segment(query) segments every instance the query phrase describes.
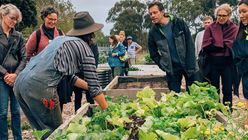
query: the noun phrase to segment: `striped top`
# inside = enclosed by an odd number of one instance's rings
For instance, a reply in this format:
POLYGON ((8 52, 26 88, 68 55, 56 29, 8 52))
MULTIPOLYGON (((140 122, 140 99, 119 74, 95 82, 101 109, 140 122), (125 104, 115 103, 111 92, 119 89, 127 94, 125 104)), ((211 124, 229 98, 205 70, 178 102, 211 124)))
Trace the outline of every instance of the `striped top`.
POLYGON ((84 76, 84 80, 88 83, 89 89, 89 91, 92 97, 94 97, 101 93, 101 88, 98 82, 98 78, 96 70, 94 55, 93 54, 87 43, 81 40, 70 40, 72 41, 67 41, 63 43, 63 45, 59 48, 57 53, 55 56, 54 61, 54 65, 55 69, 56 69, 64 75, 73 75, 72 78, 72 84, 74 85, 75 82, 78 77, 73 74, 79 73, 84 76))

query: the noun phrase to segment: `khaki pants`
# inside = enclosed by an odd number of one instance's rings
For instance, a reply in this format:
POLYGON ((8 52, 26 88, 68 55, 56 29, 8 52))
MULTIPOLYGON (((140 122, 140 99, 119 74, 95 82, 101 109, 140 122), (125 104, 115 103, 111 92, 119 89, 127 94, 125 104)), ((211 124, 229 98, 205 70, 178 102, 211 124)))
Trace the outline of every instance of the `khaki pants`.
POLYGON ((130 66, 136 65, 135 64, 136 59, 134 58, 130 58, 129 62, 130 66))

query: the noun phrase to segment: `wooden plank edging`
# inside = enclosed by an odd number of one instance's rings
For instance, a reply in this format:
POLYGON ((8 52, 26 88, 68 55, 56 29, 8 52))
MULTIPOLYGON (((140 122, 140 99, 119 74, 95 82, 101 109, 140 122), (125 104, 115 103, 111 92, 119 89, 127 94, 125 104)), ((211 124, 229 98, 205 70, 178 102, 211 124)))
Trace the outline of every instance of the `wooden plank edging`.
POLYGON ((73 115, 67 120, 62 124, 54 131, 53 132, 47 139, 48 140, 52 140, 54 139, 54 135, 58 132, 63 130, 67 128, 72 120, 80 115, 82 115, 86 114, 86 113, 88 109, 90 104, 88 103, 84 103, 86 104, 82 104, 84 105, 82 106, 77 110, 76 114, 73 115))

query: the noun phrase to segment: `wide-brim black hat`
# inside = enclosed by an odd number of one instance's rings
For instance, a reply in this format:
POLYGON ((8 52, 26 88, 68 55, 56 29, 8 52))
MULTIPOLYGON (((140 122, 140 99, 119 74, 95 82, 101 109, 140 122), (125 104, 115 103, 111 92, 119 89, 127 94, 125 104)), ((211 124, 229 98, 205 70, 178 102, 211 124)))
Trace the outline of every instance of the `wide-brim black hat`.
POLYGON ((89 14, 87 11, 84 11, 76 13, 73 19, 74 20, 73 27, 70 31, 67 32, 67 35, 72 36, 79 36, 88 34, 99 30, 103 28, 103 24, 97 23, 95 23, 93 19, 89 14))

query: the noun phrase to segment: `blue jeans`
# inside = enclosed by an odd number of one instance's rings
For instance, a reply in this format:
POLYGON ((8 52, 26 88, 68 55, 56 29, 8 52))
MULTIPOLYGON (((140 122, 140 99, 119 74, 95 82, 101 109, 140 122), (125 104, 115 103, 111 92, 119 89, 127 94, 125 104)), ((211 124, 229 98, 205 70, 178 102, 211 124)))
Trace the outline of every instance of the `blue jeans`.
POLYGON ((3 80, 4 79, 0 79, 0 140, 8 140, 8 126, 7 122, 8 108, 8 103, 10 99, 11 120, 11 127, 13 134, 14 140, 22 140, 21 127, 21 121, 20 116, 19 105, 17 101, 13 92, 13 88, 7 85, 3 80))

